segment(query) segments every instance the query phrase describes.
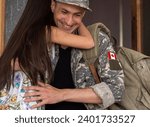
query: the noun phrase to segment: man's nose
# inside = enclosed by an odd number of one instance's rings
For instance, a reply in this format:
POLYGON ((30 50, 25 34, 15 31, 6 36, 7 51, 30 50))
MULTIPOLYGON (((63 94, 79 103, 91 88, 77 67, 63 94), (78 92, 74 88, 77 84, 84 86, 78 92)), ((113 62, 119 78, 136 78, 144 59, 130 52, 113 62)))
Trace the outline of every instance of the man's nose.
POLYGON ((69 26, 72 26, 73 24, 73 16, 72 15, 68 15, 66 20, 66 24, 69 26))

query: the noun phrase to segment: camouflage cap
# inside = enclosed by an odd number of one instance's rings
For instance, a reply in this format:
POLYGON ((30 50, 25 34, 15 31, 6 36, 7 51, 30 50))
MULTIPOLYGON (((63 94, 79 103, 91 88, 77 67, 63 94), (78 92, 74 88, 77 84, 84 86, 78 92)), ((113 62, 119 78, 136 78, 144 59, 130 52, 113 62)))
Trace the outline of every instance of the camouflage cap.
POLYGON ((92 11, 89 7, 89 0, 57 0, 55 1, 64 3, 78 6, 86 9, 92 11))

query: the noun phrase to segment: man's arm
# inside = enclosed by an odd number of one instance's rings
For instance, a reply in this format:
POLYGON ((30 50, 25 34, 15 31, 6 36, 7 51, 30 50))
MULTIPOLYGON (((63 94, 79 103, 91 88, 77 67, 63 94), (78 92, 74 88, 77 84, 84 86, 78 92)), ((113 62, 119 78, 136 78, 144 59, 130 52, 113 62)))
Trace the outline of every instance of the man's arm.
POLYGON ((96 95, 92 88, 83 88, 81 89, 65 89, 64 91, 65 95, 64 93, 65 97, 64 95, 65 99, 65 101, 74 102, 88 103, 97 104, 102 103, 102 102, 101 98, 96 95))
POLYGON ((24 89, 28 91, 32 90, 36 92, 26 92, 25 96, 23 97, 26 97, 25 101, 28 102, 36 101, 40 101, 40 102, 32 107, 33 108, 39 107, 46 104, 53 104, 58 103, 63 101, 74 102, 88 103, 92 103, 97 104, 102 103, 102 101, 95 93, 92 88, 74 89, 59 89, 52 86, 48 84, 46 84, 39 82, 39 85, 41 86, 35 86, 25 87, 24 89), (31 98, 28 98, 29 97, 31 98))
POLYGON ((98 62, 98 66, 97 67, 98 73, 101 78, 101 83, 91 86, 96 94, 101 98, 103 103, 102 103, 99 105, 100 109, 105 109, 110 106, 114 103, 120 102, 122 100, 122 96, 124 92, 125 87, 124 86, 124 75, 123 71, 121 67, 121 65, 117 58, 116 54, 112 45, 112 43, 110 40, 110 39, 107 34, 103 32, 99 32, 100 50, 100 54, 98 62))

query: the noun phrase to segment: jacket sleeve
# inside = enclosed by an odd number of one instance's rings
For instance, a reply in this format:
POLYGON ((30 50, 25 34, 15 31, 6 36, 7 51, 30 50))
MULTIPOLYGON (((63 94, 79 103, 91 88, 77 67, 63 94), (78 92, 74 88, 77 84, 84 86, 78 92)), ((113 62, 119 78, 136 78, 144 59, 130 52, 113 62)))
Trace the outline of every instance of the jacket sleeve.
POLYGON ((101 79, 101 83, 91 86, 96 94, 102 99, 102 104, 100 104, 98 105, 102 108, 100 109, 105 109, 114 103, 121 101, 123 92, 124 92, 124 74, 121 65, 116 56, 116 54, 113 47, 109 37, 105 34, 106 33, 101 32, 99 34, 100 40, 99 38, 100 44, 100 54, 98 60, 97 69, 99 76, 101 79))

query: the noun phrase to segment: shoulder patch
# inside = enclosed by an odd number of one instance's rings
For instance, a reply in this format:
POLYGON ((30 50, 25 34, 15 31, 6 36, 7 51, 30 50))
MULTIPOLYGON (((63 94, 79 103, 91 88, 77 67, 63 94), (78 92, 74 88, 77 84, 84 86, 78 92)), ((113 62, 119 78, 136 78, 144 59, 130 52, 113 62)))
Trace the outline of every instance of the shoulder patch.
POLYGON ((108 59, 111 60, 116 60, 116 54, 112 52, 109 51, 108 54, 108 59))
POLYGON ((116 53, 109 51, 108 54, 108 58, 111 71, 112 70, 121 70, 121 67, 118 60, 117 61, 116 53))

